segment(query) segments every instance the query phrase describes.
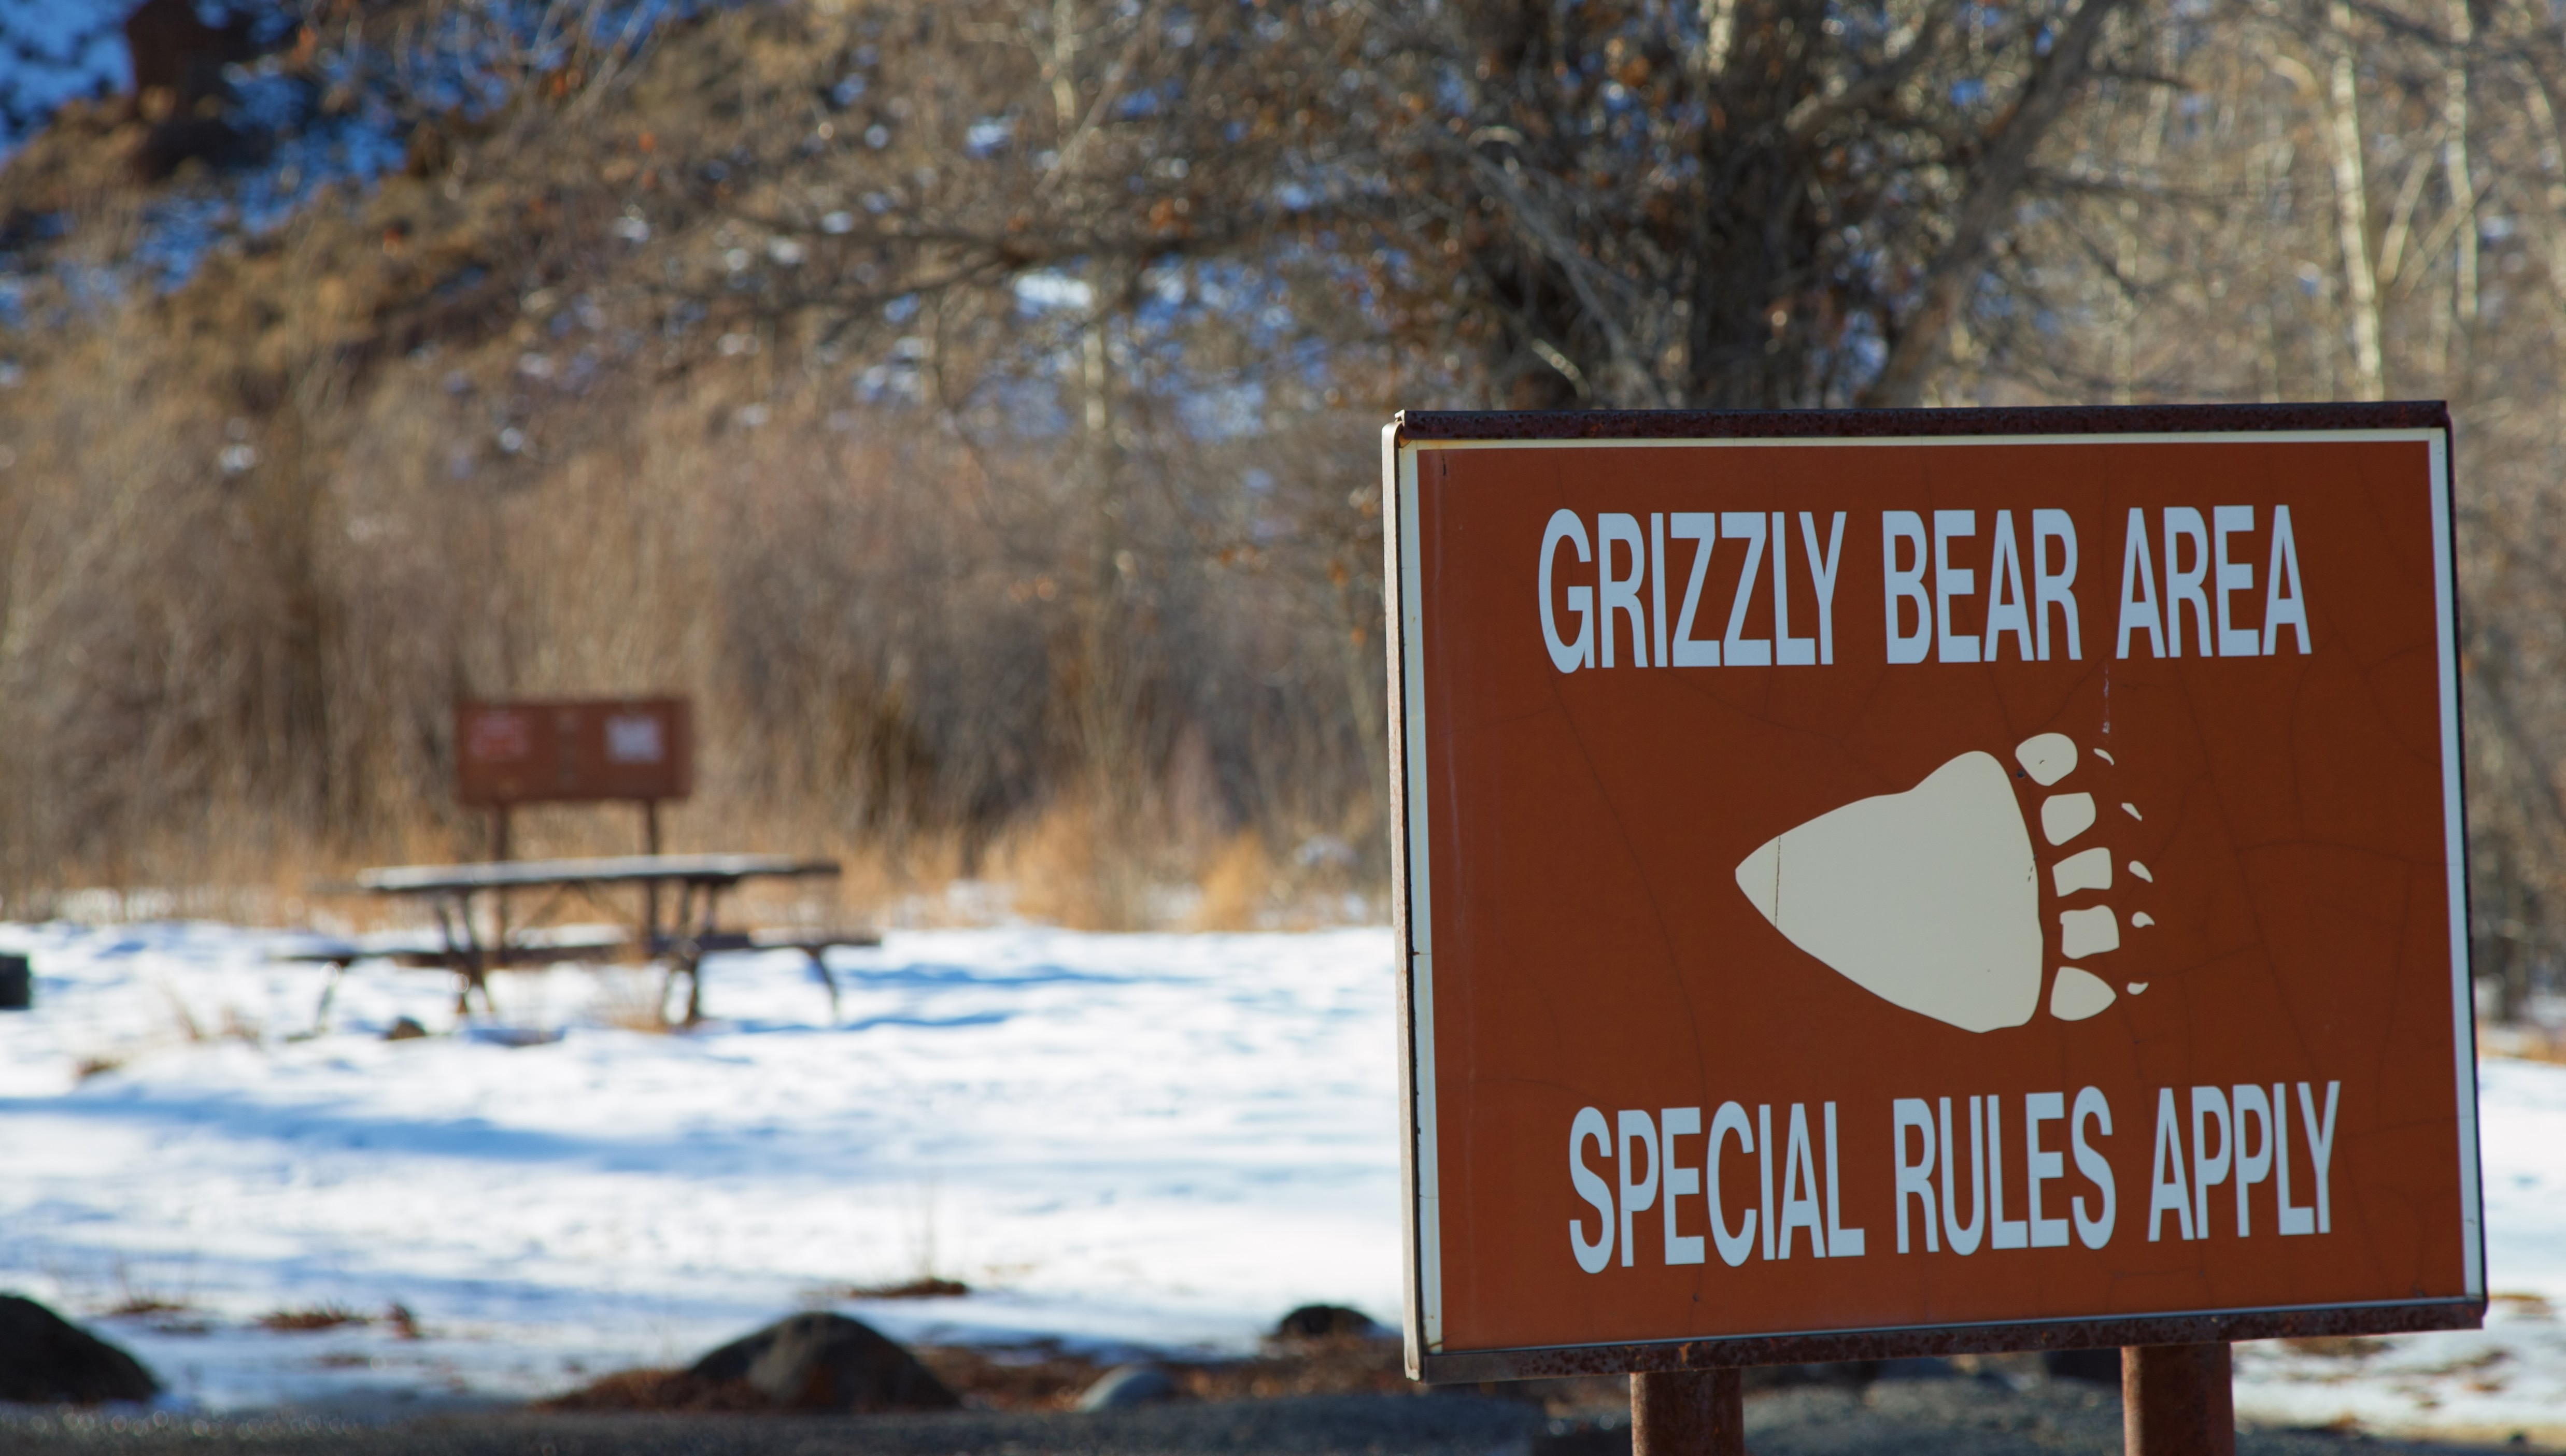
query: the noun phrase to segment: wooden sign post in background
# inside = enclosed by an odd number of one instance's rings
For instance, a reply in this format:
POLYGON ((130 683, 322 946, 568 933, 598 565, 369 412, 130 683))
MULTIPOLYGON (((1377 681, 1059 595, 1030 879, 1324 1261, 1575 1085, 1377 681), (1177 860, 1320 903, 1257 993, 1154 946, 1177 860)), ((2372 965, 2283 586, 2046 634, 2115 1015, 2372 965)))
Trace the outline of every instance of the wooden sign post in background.
MULTIPOLYGON (((520 804, 632 801, 642 809, 645 853, 660 853, 658 803, 686 798, 691 792, 693 745, 690 707, 684 698, 464 702, 455 707, 458 802, 492 811, 491 858, 510 858, 511 809, 520 804)), ((658 924, 658 888, 654 882, 644 888, 643 925, 658 924)), ((506 946, 507 908, 504 892, 494 893, 499 946, 506 946)))
POLYGON ((2123 1346, 2132 1445, 2153 1455, 2229 1445, 2227 1340, 2476 1326, 2483 1312, 2464 885, 2446 413, 2438 404, 2312 407, 1739 414, 1406 414, 1386 434, 1410 1224, 1409 1362, 1423 1380, 1475 1380, 1631 1370, 1642 1451, 1736 1450, 1738 1365, 1992 1350, 2123 1346))

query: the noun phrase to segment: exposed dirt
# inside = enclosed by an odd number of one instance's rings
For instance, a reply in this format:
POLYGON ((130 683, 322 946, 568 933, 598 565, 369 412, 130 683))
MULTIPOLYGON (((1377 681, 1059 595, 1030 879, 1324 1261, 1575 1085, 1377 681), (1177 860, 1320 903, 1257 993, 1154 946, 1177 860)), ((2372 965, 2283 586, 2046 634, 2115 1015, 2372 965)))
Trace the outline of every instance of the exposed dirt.
MULTIPOLYGON (((1258 1400, 1297 1396, 1400 1393, 1412 1389, 1404 1372, 1401 1345, 1396 1338, 1335 1336, 1276 1342, 1254 1357, 1226 1360, 1157 1360, 1187 1399, 1206 1401, 1258 1400)), ((1045 1342, 1010 1346, 925 1346, 914 1351, 922 1362, 972 1409, 1003 1411, 1066 1410, 1117 1362, 1045 1342)), ((736 1412, 772 1409, 771 1402, 741 1382, 711 1381, 676 1368, 620 1371, 535 1407, 551 1411, 622 1411, 736 1412)), ((1539 1382, 1543 1391, 1589 1382, 1539 1382)), ((1628 1392, 1617 1382, 1605 1381, 1624 1399, 1628 1392)))

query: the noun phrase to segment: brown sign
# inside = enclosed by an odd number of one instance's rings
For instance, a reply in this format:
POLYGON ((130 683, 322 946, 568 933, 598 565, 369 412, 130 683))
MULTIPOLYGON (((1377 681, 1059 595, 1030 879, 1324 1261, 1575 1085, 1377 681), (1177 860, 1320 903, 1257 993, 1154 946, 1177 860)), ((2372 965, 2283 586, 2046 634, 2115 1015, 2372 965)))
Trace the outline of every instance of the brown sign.
POLYGON ((682 699, 463 703, 456 708, 458 797, 465 805, 498 806, 538 802, 650 801, 682 799, 690 793, 692 748, 689 705, 682 699))
POLYGON ((1388 437, 1412 1229, 1409 1333, 1415 1371, 1447 1380, 1985 1348, 2162 1343, 2328 1331, 2474 1326, 2483 1308, 2464 905, 2446 415, 2438 404, 2290 410, 1899 411, 1846 415, 1405 415, 1388 437))

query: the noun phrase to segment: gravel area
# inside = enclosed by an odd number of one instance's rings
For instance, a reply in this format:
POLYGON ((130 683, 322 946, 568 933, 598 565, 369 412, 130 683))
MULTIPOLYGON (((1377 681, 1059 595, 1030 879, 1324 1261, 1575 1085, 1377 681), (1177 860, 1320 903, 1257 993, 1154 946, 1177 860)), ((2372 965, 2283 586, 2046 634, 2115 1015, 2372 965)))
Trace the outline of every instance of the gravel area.
MULTIPOLYGON (((1178 1453, 1281 1456, 1628 1456, 1628 1429, 1609 1422, 1549 1419, 1533 1404, 1477 1395, 1329 1397, 1229 1403, 1183 1403, 1097 1414, 965 1412, 931 1416, 824 1417, 456 1415, 385 1426, 299 1418, 123 1417, 0 1409, 0 1448, 27 1456, 97 1452, 312 1456, 342 1452, 384 1456, 1174 1456, 1178 1453)), ((1757 1393, 1748 1402, 1750 1445, 1757 1456, 1905 1456, 1963 1451, 1979 1456, 2120 1452, 2118 1395, 2106 1387, 2054 1380, 2021 1387, 1988 1377, 1883 1381, 1865 1388, 1807 1386, 1757 1393)), ((2537 1447, 2412 1444, 2330 1432, 2248 1430, 2239 1436, 2239 1456, 2411 1456, 2537 1447)))

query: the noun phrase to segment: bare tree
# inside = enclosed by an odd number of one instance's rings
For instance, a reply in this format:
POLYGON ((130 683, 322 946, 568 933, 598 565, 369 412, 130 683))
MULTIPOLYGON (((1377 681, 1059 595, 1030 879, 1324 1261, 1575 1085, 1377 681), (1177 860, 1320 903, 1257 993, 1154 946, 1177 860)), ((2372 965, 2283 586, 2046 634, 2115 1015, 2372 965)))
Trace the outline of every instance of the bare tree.
POLYGON ((2021 209, 2055 189, 2038 162, 2102 66, 2143 44, 2121 0, 2091 0, 1994 12, 1935 0, 1889 0, 1848 10, 1807 0, 1724 0, 1712 5, 1460 5, 1417 27, 1388 77, 1414 96, 1438 98, 1393 143, 1385 170, 1414 234, 1440 243, 1462 276, 1450 332, 1480 344, 1513 402, 1787 406, 1921 400, 2021 209))

